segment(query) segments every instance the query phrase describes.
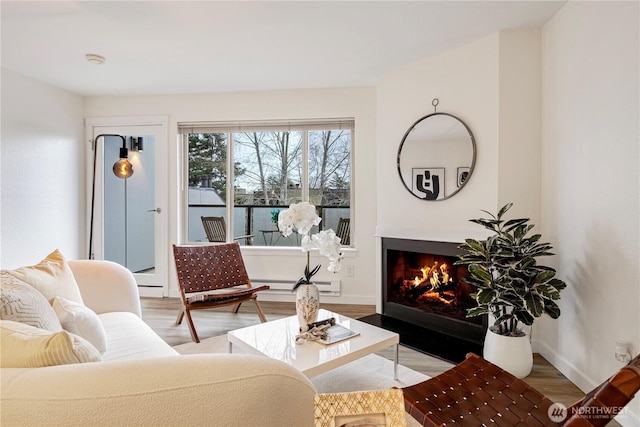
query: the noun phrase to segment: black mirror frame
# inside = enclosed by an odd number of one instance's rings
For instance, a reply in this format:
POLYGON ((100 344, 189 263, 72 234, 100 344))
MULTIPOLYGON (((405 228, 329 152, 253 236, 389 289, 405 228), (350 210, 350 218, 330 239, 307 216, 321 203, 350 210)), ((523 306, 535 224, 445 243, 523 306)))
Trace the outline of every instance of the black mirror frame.
POLYGON ((467 184, 474 171, 476 162, 477 150, 475 138, 471 130, 463 120, 452 114, 440 112, 435 112, 422 117, 413 123, 405 133, 398 150, 397 159, 397 168, 400 179, 403 185, 411 195, 421 200, 430 201, 441 201, 449 199, 460 192, 467 184), (402 149, 407 138, 413 129, 421 122, 429 118, 437 115, 444 116, 448 116, 456 120, 462 124, 467 131, 471 139, 473 153, 472 154, 472 160, 468 176, 464 183, 453 192, 451 194, 447 195, 440 199, 431 200, 419 197, 413 191, 407 184, 403 178, 400 164, 400 160, 402 149))

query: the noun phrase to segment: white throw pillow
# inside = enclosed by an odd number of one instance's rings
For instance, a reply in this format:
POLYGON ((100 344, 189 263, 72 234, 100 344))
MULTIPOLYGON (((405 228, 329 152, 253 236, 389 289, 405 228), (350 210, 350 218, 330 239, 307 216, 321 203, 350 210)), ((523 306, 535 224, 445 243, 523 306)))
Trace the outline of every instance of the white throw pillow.
POLYGON ((65 259, 59 251, 55 250, 39 263, 33 266, 22 267, 14 270, 3 270, 35 288, 43 294, 49 302, 55 297, 60 296, 79 303, 84 303, 74 276, 65 259))
POLYGON ((88 341, 102 354, 106 353, 107 343, 106 332, 97 314, 87 307, 81 304, 60 297, 53 298, 52 306, 64 330, 84 338, 88 341))
POLYGON ((85 339, 65 331, 52 332, 14 321, 0 320, 0 339, 2 343, 0 347, 0 368, 32 368, 68 364, 101 361, 101 356, 97 349, 85 339))
POLYGON ((63 329, 54 310, 44 296, 36 289, 12 275, 2 271, 0 274, 0 319, 14 321, 24 323, 35 327, 52 331, 59 331, 63 329))

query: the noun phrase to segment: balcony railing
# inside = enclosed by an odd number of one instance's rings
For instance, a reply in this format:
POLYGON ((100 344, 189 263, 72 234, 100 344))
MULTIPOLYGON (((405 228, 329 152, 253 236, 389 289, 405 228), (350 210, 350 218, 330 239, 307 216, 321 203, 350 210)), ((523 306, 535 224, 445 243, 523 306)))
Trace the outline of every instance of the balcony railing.
MULTIPOLYGON (((299 236, 295 233, 285 238, 278 231, 277 224, 272 221, 272 211, 288 209, 289 205, 235 205, 233 211, 234 217, 233 224, 233 236, 253 235, 253 245, 262 246, 300 246, 299 236)), ((201 216, 226 216, 226 206, 221 204, 189 204, 188 209, 188 242, 206 242, 207 238, 201 220, 201 216)), ((335 231, 340 218, 350 218, 350 206, 323 206, 317 205, 318 213, 322 220, 319 226, 313 228, 312 233, 331 228, 335 231)), ((246 245, 246 240, 239 240, 241 245, 246 245)))

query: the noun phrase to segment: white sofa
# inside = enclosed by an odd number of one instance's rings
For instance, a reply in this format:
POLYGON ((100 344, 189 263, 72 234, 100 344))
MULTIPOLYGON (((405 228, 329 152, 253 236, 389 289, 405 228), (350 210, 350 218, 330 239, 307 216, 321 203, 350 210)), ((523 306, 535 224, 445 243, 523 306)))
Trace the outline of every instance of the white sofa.
POLYGON ((117 264, 105 261, 68 261, 86 306, 98 314, 107 334, 107 349, 100 362, 74 364, 37 368, 2 368, 0 373, 1 389, 0 422, 1 426, 56 425, 83 426, 91 425, 198 426, 313 426, 313 400, 316 389, 305 376, 290 366, 264 357, 237 355, 202 355, 180 356, 143 322, 137 286, 130 272, 117 264))

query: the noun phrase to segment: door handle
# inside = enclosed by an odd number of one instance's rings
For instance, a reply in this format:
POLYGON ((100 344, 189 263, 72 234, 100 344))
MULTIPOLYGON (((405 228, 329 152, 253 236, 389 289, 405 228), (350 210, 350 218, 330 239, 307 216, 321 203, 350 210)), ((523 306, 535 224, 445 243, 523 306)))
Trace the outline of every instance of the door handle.
POLYGON ((157 207, 159 208, 148 210, 146 211, 148 212, 154 212, 161 213, 161 208, 157 207))

